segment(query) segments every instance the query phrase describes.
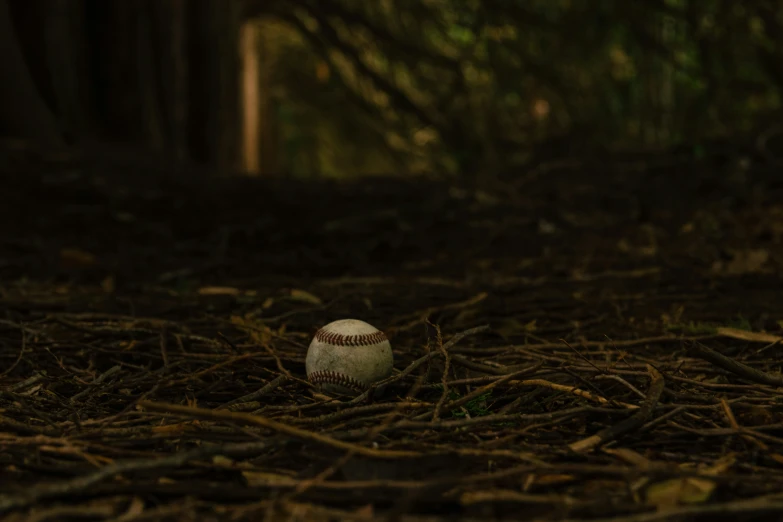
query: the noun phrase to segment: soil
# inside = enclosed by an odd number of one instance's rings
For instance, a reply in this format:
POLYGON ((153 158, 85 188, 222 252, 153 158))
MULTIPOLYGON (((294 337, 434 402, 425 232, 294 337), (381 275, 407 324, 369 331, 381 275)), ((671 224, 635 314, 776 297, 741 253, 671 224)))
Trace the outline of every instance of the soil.
POLYGON ((663 152, 588 160, 551 160, 518 173, 503 184, 480 190, 434 179, 374 178, 355 182, 267 180, 211 172, 118 152, 72 160, 49 158, 6 144, 0 165, 3 200, 0 215, 0 513, 3 520, 401 520, 778 520, 783 510, 783 295, 780 291, 783 256, 783 185, 779 165, 740 152, 699 157, 663 152), (309 385, 303 365, 308 345, 319 326, 351 316, 384 330, 394 349, 395 373, 387 382, 357 397, 328 397, 309 385))

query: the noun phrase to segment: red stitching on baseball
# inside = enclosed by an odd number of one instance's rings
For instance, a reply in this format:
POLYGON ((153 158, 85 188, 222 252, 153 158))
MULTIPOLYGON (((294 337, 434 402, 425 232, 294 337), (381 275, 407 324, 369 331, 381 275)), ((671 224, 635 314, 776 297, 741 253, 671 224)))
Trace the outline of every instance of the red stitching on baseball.
POLYGON ((370 334, 354 335, 345 335, 329 331, 322 328, 316 332, 315 337, 318 341, 340 346, 366 346, 380 343, 387 340, 386 336, 383 332, 379 331, 370 334))
POLYGON ((308 375, 308 379, 314 384, 331 384, 344 386, 359 391, 364 391, 369 387, 354 378, 336 372, 326 370, 328 371, 317 371, 308 375))

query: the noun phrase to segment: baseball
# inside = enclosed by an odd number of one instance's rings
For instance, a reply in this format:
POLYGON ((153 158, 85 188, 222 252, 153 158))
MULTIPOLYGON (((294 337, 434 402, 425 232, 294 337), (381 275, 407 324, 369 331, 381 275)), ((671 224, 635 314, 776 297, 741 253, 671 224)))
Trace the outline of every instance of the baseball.
POLYGON ((393 368, 393 356, 391 346, 385 334, 366 322, 354 319, 343 319, 327 324, 317 331, 308 349, 306 360, 306 371, 308 380, 324 392, 351 395, 357 395, 367 390, 370 385, 391 375, 393 368))

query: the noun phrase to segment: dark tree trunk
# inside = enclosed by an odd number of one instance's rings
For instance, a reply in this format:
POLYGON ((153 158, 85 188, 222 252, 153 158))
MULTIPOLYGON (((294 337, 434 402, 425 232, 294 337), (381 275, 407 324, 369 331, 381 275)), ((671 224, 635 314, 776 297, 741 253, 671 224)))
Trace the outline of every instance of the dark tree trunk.
POLYGON ((78 138, 96 138, 100 141, 133 143, 155 149, 172 158, 190 159, 228 169, 237 168, 239 149, 239 69, 238 32, 241 2, 217 0, 144 0, 137 2, 117 0, 0 0, 0 66, 4 78, 0 85, 0 130, 6 134, 37 141, 49 147, 63 146, 62 129, 78 138))
MULTIPOLYGON (((12 22, 12 12, 8 0, 0 0, 0 72, 3 79, 0 83, 0 125, 4 134, 32 141, 41 146, 59 151, 65 148, 65 142, 51 107, 45 98, 47 86, 51 86, 45 65, 45 48, 42 41, 41 20, 36 24, 32 16, 24 8, 30 9, 39 2, 17 2, 13 5, 22 9, 18 25, 12 22), (28 60, 24 55, 18 40, 31 42, 28 48, 28 60)), ((50 104, 52 91, 48 90, 50 104)))

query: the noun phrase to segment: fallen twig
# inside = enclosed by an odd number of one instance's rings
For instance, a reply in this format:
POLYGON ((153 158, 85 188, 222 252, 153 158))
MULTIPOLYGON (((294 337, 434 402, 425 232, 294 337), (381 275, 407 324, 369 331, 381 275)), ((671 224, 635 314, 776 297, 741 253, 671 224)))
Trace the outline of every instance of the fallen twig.
POLYGON ((384 450, 365 447, 341 441, 328 436, 312 432, 257 415, 243 413, 214 410, 147 401, 140 401, 137 405, 149 411, 182 415, 189 417, 257 426, 265 428, 297 438, 348 451, 353 451, 357 454, 369 457, 391 459, 420 456, 419 452, 399 450, 384 450))
POLYGON ((651 376, 651 382, 646 399, 640 408, 633 416, 618 424, 607 428, 587 438, 569 445, 570 449, 576 452, 584 452, 594 448, 599 445, 610 441, 643 425, 649 417, 657 404, 660 397, 664 389, 665 381, 662 374, 652 366, 648 364, 648 370, 651 376))
POLYGON ((783 377, 776 377, 760 371, 723 355, 700 343, 696 342, 691 344, 691 349, 695 355, 714 364, 719 367, 738 375, 753 382, 773 386, 783 386, 783 377))

